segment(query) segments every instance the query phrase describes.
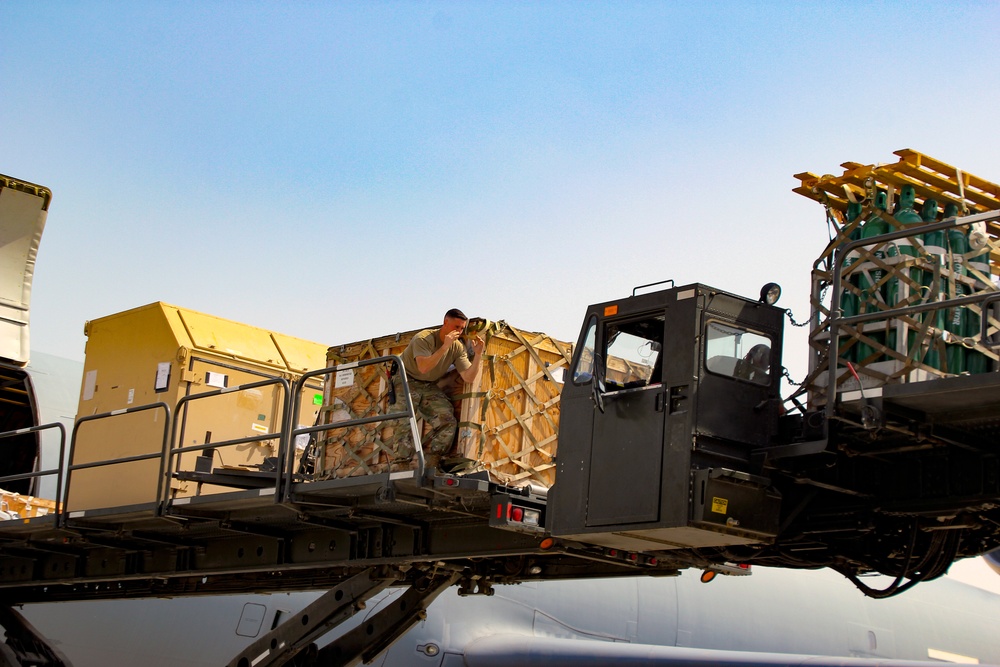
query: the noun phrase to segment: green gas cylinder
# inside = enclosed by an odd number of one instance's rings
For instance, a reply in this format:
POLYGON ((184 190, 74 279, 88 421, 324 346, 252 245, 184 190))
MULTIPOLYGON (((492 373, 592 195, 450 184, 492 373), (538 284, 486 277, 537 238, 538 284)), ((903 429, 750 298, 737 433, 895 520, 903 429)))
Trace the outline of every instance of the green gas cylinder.
MULTIPOLYGON (((881 309, 881 304, 885 303, 884 286, 880 286, 885 271, 878 267, 870 269, 869 273, 871 280, 865 275, 859 275, 858 284, 862 294, 859 306, 860 312, 871 312, 881 309)), ((877 211, 863 223, 861 229, 861 238, 866 239, 881 235, 889 232, 889 225, 877 211)), ((860 342, 857 346, 857 361, 861 363, 877 351, 870 346, 860 342)), ((879 191, 876 196, 875 207, 878 211, 884 212, 887 204, 887 194, 883 191, 879 191)), ((885 332, 869 330, 865 333, 874 341, 885 344, 885 332)), ((876 257, 882 259, 886 256, 884 246, 871 253, 876 257)), ((885 356, 881 355, 870 360, 873 362, 883 360, 885 356)), ((866 322, 866 327, 872 324, 866 322)))
MULTIPOLYGON (((964 284, 958 279, 967 275, 965 264, 965 254, 969 251, 967 235, 963 229, 951 229, 947 231, 948 254, 948 265, 953 276, 948 282, 948 298, 957 298, 967 294, 964 284)), ((966 337, 967 332, 967 321, 966 308, 962 307, 948 308, 946 327, 948 331, 960 338, 966 337)), ((954 374, 965 372, 965 349, 961 342, 954 342, 947 345, 947 372, 954 374)), ((958 210, 956 204, 949 204, 945 210, 945 218, 955 217, 958 210)))
MULTIPOLYGON (((850 317, 859 313, 859 305, 857 296, 849 290, 842 290, 840 305, 844 317, 850 317)), ((860 259, 860 252, 856 249, 848 253, 843 265, 842 276, 849 277, 851 284, 858 285, 858 276, 850 276, 850 267, 860 259)), ((862 205, 858 203, 849 203, 846 214, 847 227, 855 222, 862 212, 862 205)), ((860 240, 862 230, 861 225, 856 225, 849 237, 850 241, 860 240)))
MULTIPOLYGON (((928 262, 932 267, 936 267, 940 276, 940 267, 944 266, 946 251, 946 234, 943 229, 923 235, 924 249, 928 256, 928 262)), ((924 284, 927 288, 927 299, 937 300, 947 293, 946 284, 942 286, 940 278, 937 285, 933 284, 935 271, 924 271, 924 284)), ((937 369, 941 369, 941 355, 935 343, 939 336, 934 334, 931 339, 931 344, 924 358, 925 364, 937 369)), ((921 209, 921 219, 925 224, 936 221, 939 209, 937 201, 928 198, 921 209)), ((926 315, 934 318, 934 326, 939 331, 944 331, 947 319, 944 309, 940 309, 926 315)))
MULTIPOLYGON (((841 290, 840 307, 843 317, 851 317, 859 313, 859 300, 856 294, 849 289, 841 290)), ((844 261, 842 273, 842 284, 849 282, 853 286, 857 287, 859 283, 859 277, 850 275, 850 267, 860 259, 860 252, 856 249, 849 252, 844 261)), ((848 227, 857 220, 862 211, 862 204, 853 202, 848 205, 846 216, 848 227)), ((844 347, 851 342, 842 340, 840 347, 840 358, 849 361, 856 361, 856 346, 844 347)), ((857 224, 849 237, 850 242, 861 239, 861 226, 857 224)))
MULTIPOLYGON (((903 279, 901 272, 897 272, 895 277, 886 282, 886 299, 889 307, 895 307, 906 298, 912 305, 920 296, 919 291, 925 282, 924 271, 915 267, 907 270, 908 282, 903 279)), ((916 194, 912 185, 906 185, 901 189, 899 205, 893 216, 899 228, 923 224, 922 216, 914 209, 916 194)), ((896 240, 895 244, 889 248, 888 256, 900 256, 917 257, 919 253, 911 238, 905 237, 896 240)), ((923 356, 921 351, 912 351, 916 340, 916 331, 909 331, 907 343, 907 353, 916 361, 922 361, 923 356)), ((887 346, 894 349, 896 340, 896 329, 892 322, 887 338, 887 346)))
MULTIPOLYGON (((972 289, 975 294, 993 288, 990 280, 990 258, 988 246, 983 246, 980 254, 970 257, 967 261, 968 273, 975 281, 972 289)), ((989 360, 982 353, 972 349, 966 349, 966 370, 971 373, 984 373, 990 370, 989 360)), ((967 324, 967 336, 979 340, 981 325, 981 316, 970 308, 966 312, 967 324)), ((973 233, 985 235, 985 230, 969 230, 970 239, 973 233)))

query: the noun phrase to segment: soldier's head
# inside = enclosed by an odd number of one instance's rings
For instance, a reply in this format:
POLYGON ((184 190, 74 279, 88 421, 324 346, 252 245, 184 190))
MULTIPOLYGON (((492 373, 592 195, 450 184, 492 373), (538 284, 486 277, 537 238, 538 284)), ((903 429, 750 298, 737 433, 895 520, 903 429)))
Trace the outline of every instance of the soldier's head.
POLYGON ((459 331, 460 333, 464 331, 468 320, 466 316, 461 310, 453 308, 446 312, 441 330, 442 338, 452 331, 459 331))

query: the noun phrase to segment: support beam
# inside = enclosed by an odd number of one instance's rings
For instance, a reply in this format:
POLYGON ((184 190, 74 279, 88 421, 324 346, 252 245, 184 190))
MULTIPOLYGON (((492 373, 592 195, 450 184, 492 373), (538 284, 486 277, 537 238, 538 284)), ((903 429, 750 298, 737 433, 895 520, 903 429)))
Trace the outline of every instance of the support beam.
POLYGON ((441 578, 414 584, 403 595, 359 626, 348 632, 319 651, 313 664, 325 667, 344 667, 357 664, 359 659, 367 664, 419 621, 426 618, 426 609, 438 595, 458 580, 460 573, 454 572, 441 578))
POLYGON ((0 667, 20 667, 27 665, 42 667, 73 667, 68 659, 57 649, 48 642, 19 612, 8 606, 0 605, 0 623, 6 632, 6 644, 0 644, 0 667))
POLYGON ((408 588, 405 593, 360 625, 347 632, 330 644, 317 651, 313 643, 364 608, 366 601, 394 583, 395 579, 378 577, 375 568, 370 568, 339 585, 253 643, 228 663, 228 667, 279 667, 290 664, 322 665, 326 667, 357 664, 359 660, 370 661, 426 615, 426 609, 439 594, 458 580, 462 572, 453 570, 434 578, 424 578, 408 588))
POLYGON ((364 602, 394 583, 394 579, 377 578, 375 568, 369 568, 332 589, 295 615, 283 622, 275 629, 259 638, 228 663, 228 667, 278 667, 285 664, 303 650, 308 648, 312 642, 351 617, 364 606, 364 602))

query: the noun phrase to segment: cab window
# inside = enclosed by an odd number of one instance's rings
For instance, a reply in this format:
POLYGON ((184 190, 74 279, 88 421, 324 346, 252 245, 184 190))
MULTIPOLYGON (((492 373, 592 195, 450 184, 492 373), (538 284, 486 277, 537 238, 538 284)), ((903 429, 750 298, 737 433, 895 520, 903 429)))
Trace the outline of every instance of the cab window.
POLYGON ((709 372, 761 385, 768 385, 770 381, 772 339, 764 335, 726 323, 711 321, 706 326, 705 367, 709 372))
POLYGON ((574 383, 582 384, 590 381, 593 377, 595 362, 596 332, 597 326, 597 320, 596 316, 592 316, 587 326, 586 333, 581 344, 573 374, 573 379, 574 383))
POLYGON ((610 391, 648 386, 661 382, 664 323, 664 317, 661 315, 632 321, 606 323, 604 333, 605 352, 603 356, 606 389, 610 391))

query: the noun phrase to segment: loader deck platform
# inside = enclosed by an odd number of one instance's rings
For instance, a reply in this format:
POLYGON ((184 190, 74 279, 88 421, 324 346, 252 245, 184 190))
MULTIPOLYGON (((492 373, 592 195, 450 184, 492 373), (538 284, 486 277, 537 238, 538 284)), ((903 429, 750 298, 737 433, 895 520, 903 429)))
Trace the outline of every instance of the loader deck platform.
POLYGON ((289 484, 270 472, 271 485, 261 487, 265 475, 224 470, 183 475, 217 488, 220 482, 250 487, 155 502, 80 510, 64 507, 46 516, 0 521, 0 601, 7 604, 43 601, 299 590, 334 587, 363 569, 379 567, 401 583, 450 571, 467 588, 532 579, 647 574, 671 575, 692 562, 628 559, 629 554, 608 555, 581 545, 555 543, 539 525, 510 526, 507 515, 512 505, 544 509, 545 498, 532 489, 508 487, 491 481, 482 473, 461 476, 434 471, 409 470, 325 480, 295 479, 289 484))

